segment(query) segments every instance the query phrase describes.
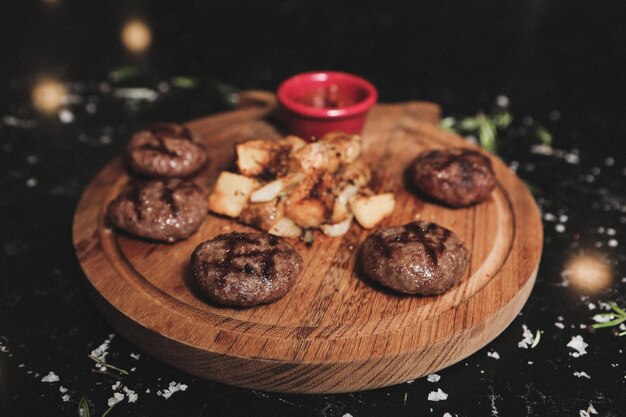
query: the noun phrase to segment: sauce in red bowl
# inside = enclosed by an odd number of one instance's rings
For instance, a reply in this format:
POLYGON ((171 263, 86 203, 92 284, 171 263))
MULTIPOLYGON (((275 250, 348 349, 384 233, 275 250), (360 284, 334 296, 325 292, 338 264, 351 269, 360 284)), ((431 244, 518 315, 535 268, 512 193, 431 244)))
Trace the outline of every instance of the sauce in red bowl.
POLYGON ((284 117, 288 132, 308 140, 314 140, 329 132, 336 131, 342 131, 348 133, 361 133, 368 111, 376 103, 378 94, 376 88, 369 82, 363 78, 350 74, 341 72, 321 71, 300 74, 289 78, 280 85, 277 93, 279 101, 283 109, 284 117))

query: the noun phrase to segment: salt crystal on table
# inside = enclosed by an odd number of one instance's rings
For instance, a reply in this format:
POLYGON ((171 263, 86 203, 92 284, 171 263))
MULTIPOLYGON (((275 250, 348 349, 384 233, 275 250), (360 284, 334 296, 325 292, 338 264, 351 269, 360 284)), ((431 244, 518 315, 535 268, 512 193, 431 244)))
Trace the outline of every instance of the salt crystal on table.
POLYGON ((564 225, 559 223, 555 227, 555 231, 559 233, 561 233, 565 231, 566 229, 564 225))
POLYGON ((532 343, 534 338, 532 333, 525 324, 524 326, 523 324, 523 339, 518 343, 518 347, 520 348, 527 349, 532 343))
POLYGON ((64 386, 59 386, 59 391, 64 394, 68 391, 67 388, 63 387, 64 386))
POLYGON ((596 305, 594 303, 590 302, 589 304, 588 302, 588 306, 589 310, 593 310, 596 309, 596 305))
POLYGON ((579 378, 584 377, 588 379, 592 378, 590 376, 590 375, 583 371, 579 372, 574 372, 573 375, 579 378))
POLYGON ((575 352, 570 352, 570 355, 574 357, 578 357, 583 355, 587 353, 586 351, 586 347, 588 347, 588 344, 584 342, 582 336, 578 335, 577 336, 573 336, 569 343, 568 342, 567 347, 569 347, 577 351, 575 352))
POLYGON ((488 352, 487 355, 488 356, 493 358, 497 360, 501 358, 500 357, 498 353, 498 352, 493 351, 495 352, 488 352))
POLYGON ((563 323, 557 322, 555 322, 554 325, 559 328, 562 329, 565 327, 563 323))
POLYGON ((130 388, 124 387, 123 386, 123 390, 126 394, 128 398, 128 402, 131 403, 137 402, 138 396, 135 392, 135 391, 128 389, 130 388))
POLYGON ((618 241, 615 239, 610 239, 607 244, 608 244, 609 247, 614 247, 618 246, 618 241))
POLYGON ((31 188, 37 186, 38 182, 39 181, 35 178, 30 178, 25 182, 26 187, 31 188))
POLYGON ((440 375, 436 374, 431 374, 427 376, 427 381, 430 382, 437 382, 441 379, 440 375))
POLYGON ((428 396, 428 400, 431 401, 442 401, 447 399, 448 398, 448 394, 444 392, 439 388, 435 393, 435 391, 431 391, 428 396))
POLYGON ((120 402, 124 400, 125 397, 124 394, 120 393, 115 393, 114 392, 113 397, 109 398, 107 403, 109 408, 120 402))
POLYGON ((66 394, 62 396, 62 400, 65 402, 69 402, 70 400, 70 396, 67 394, 66 394))
POLYGON ((60 380, 58 376, 51 371, 50 371, 48 375, 44 376, 41 380, 41 382, 56 382, 60 380))
POLYGON ((137 353, 138 354, 132 353, 130 353, 130 355, 133 359, 138 360, 140 359, 141 354, 137 353))

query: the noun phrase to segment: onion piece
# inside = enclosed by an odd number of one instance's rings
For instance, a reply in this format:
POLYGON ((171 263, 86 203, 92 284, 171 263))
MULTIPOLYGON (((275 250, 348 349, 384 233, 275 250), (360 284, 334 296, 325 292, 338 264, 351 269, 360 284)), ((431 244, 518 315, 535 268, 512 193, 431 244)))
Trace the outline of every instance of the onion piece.
POLYGON ((275 180, 264 185, 251 194, 250 198, 250 202, 256 203, 263 202, 268 202, 278 197, 282 192, 287 190, 294 186, 304 178, 304 175, 300 173, 296 173, 275 180))
POLYGON ((333 237, 339 236, 345 234, 349 229, 352 223, 353 216, 349 216, 346 220, 335 224, 326 224, 320 225, 320 228, 324 234, 328 236, 333 237))
POLYGON ((296 238, 300 237, 302 233, 302 229, 298 226, 291 219, 287 217, 283 217, 276 223, 270 228, 269 233, 275 235, 279 236, 292 238, 296 238))

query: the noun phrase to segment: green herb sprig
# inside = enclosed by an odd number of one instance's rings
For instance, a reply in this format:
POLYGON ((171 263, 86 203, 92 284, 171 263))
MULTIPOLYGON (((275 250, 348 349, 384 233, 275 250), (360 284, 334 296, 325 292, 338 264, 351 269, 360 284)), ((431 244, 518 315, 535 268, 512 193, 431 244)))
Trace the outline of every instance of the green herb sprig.
POLYGON ((93 356, 89 355, 87 356, 95 362, 105 367, 116 371, 124 375, 130 375, 127 371, 107 363, 93 356))
MULTIPOLYGON (((613 311, 613 312, 599 314, 593 317, 605 318, 610 321, 596 323, 591 326, 596 329, 603 328, 613 327, 618 326, 624 322, 626 322, 626 311, 618 306, 615 302, 608 302, 609 305, 613 311)), ((622 336, 626 335, 626 330, 619 332, 617 336, 622 336)))
POLYGON ((496 153, 497 149, 497 133, 498 129, 504 129, 508 127, 513 120, 513 116, 508 111, 499 109, 488 115, 480 112, 473 116, 466 117, 459 120, 449 117, 442 119, 440 125, 443 129, 462 134, 474 134, 478 136, 478 141, 480 146, 489 152, 496 153))

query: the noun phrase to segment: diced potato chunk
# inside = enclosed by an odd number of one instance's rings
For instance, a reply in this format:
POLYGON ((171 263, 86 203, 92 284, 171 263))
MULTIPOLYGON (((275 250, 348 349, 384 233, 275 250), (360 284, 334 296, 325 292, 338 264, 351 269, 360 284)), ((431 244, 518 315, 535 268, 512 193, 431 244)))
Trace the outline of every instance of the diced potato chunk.
POLYGON ((209 209, 213 212, 231 217, 238 217, 246 205, 251 193, 260 186, 259 182, 255 179, 225 171, 220 174, 209 197, 209 209))
POLYGON ((318 227, 320 224, 325 223, 332 213, 334 204, 334 197, 332 194, 332 184, 333 178, 331 174, 326 171, 318 171, 306 177, 296 185, 287 199, 286 208, 286 215, 290 218, 298 225, 304 228, 318 227))
POLYGON ((239 219, 242 222, 263 230, 270 230, 284 215, 284 204, 277 198, 267 202, 251 202, 247 204, 240 214, 239 219))
POLYGON ((235 146, 237 159, 236 163, 239 171, 242 175, 249 176, 269 175, 274 176, 278 174, 287 167, 283 166, 288 156, 292 145, 288 143, 281 143, 270 140, 251 140, 246 142, 240 143, 235 146))
POLYGON ((350 199, 350 208, 356 219, 361 226, 367 229, 373 228, 381 221, 392 213, 395 207, 395 196, 391 193, 382 193, 384 194, 370 195, 356 195, 350 199))

